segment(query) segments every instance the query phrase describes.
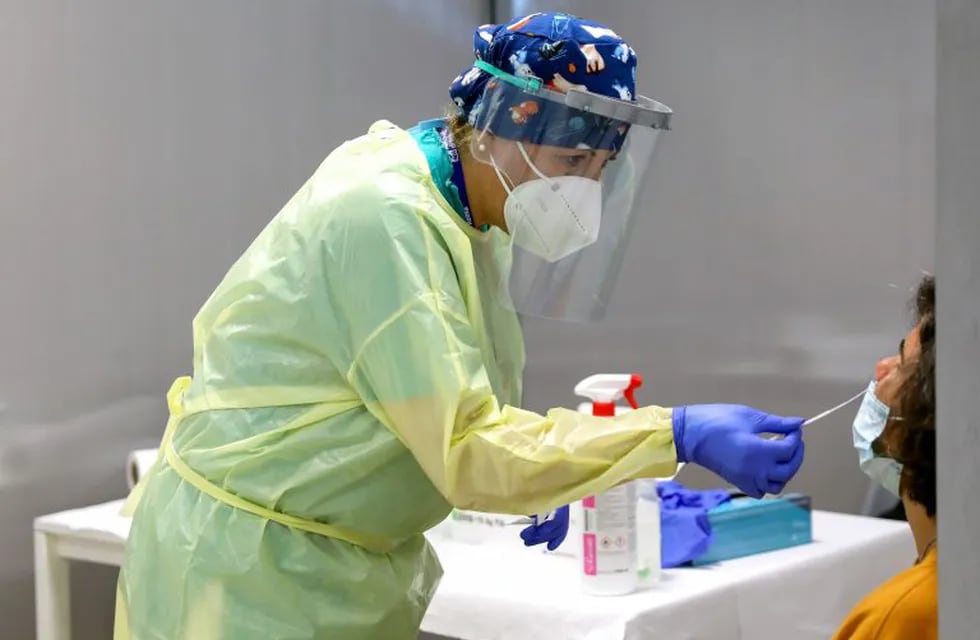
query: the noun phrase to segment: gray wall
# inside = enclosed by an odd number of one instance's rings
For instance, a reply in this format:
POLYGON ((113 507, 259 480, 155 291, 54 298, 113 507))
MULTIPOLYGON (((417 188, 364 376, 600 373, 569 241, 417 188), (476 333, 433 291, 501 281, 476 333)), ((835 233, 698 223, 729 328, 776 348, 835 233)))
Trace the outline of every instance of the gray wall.
MULTIPOLYGON (((528 403, 537 409, 554 402, 574 402, 570 390, 584 373, 605 370, 646 372, 649 383, 641 395, 654 403, 741 402, 776 412, 810 416, 851 396, 868 383, 876 359, 894 352, 910 318, 905 302, 922 269, 931 269, 933 251, 935 27, 933 3, 921 0, 786 0, 593 1, 509 2, 514 15, 554 6, 612 25, 638 50, 640 92, 656 96, 675 110, 674 130, 662 137, 646 217, 638 222, 608 323, 587 328, 528 322, 528 403)), ((868 485, 855 462, 849 439, 854 408, 813 426, 807 436, 807 461, 791 489, 811 492, 818 508, 858 512, 868 485)), ((718 482, 708 474, 689 467, 680 479, 695 485, 718 482)))
MULTIPOLYGON (((235 0, 134 3, 123 0, 0 0, 0 406, 0 638, 16 640, 33 637, 31 521, 35 515, 124 496, 123 462, 127 449, 156 444, 166 417, 163 395, 174 377, 188 371, 191 353, 190 320, 230 263, 334 146, 383 116, 403 125, 441 114, 449 82, 471 59, 472 28, 489 18, 483 0, 335 2, 235 0)), ((108 638, 114 571, 81 568, 75 584, 85 587, 75 609, 79 638, 108 638)))
POLYGON ((937 164, 938 183, 937 242, 938 350, 937 360, 938 426, 937 456, 942 462, 938 468, 940 632, 942 638, 976 638, 980 620, 976 594, 980 591, 980 557, 975 550, 980 517, 980 408, 976 402, 980 389, 980 205, 980 123, 976 120, 980 98, 980 4, 975 0, 942 0, 938 3, 937 164))

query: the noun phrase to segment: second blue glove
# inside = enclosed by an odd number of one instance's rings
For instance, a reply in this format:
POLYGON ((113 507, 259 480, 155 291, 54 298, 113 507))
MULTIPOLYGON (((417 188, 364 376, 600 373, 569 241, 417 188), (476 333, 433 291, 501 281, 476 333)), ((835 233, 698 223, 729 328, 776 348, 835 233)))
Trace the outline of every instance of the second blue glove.
POLYGON ((559 508, 547 517, 541 519, 537 516, 532 516, 534 523, 521 531, 520 535, 525 545, 529 547, 547 542, 548 550, 553 551, 559 547, 567 535, 569 527, 569 509, 567 505, 559 508))

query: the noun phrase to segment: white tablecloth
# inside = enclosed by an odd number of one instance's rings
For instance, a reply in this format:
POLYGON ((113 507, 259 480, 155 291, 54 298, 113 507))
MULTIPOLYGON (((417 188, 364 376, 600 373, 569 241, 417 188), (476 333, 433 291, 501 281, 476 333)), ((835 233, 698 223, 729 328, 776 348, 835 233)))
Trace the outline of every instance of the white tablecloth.
POLYGON ((574 560, 518 549, 489 549, 434 539, 446 573, 423 624, 425 631, 468 640, 696 640, 827 640, 859 599, 889 577, 911 565, 915 557, 914 545, 906 523, 815 511, 813 544, 730 561, 711 567, 665 571, 661 583, 626 597, 599 598, 582 594, 574 560))
MULTIPOLYGON (((913 540, 905 523, 814 511, 814 544, 740 559, 705 568, 668 570, 659 584, 629 596, 605 598, 585 596, 580 589, 575 563, 571 558, 545 555, 516 545, 512 548, 484 547, 432 538, 446 573, 423 623, 424 631, 467 640, 827 640, 851 608, 874 587, 911 564, 915 556, 913 540)), ((111 563, 116 554, 92 554, 84 544, 113 545, 121 552, 129 529, 129 520, 118 516, 119 501, 40 517, 35 528, 75 542, 67 557, 111 563)))

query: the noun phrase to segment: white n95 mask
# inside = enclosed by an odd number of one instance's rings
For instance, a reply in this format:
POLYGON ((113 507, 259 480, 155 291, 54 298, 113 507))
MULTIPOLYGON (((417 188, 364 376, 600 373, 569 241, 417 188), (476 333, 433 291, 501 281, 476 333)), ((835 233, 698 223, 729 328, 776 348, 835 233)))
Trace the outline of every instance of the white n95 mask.
POLYGON ((575 176, 546 177, 532 162, 522 144, 516 143, 525 161, 538 177, 511 188, 491 155, 491 163, 501 183, 508 194, 504 206, 504 216, 509 232, 515 245, 549 262, 555 262, 594 243, 598 237, 602 212, 602 185, 597 180, 575 176))
POLYGON ((902 465, 895 460, 875 453, 873 446, 875 441, 883 434, 889 418, 890 409, 875 396, 876 382, 872 380, 864 397, 860 408, 852 425, 853 445, 858 454, 860 468, 868 477, 893 494, 900 497, 900 483, 902 472, 902 465))

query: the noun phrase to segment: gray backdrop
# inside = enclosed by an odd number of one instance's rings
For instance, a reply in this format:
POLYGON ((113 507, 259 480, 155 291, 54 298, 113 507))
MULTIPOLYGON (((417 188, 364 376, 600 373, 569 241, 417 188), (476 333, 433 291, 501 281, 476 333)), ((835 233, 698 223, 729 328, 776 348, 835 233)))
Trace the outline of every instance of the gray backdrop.
POLYGON ((942 639, 976 638, 980 622, 977 594, 980 589, 980 555, 976 553, 977 524, 980 519, 980 408, 976 402, 980 391, 980 215, 980 126, 977 119, 977 106, 980 102, 980 3, 976 0, 942 0, 938 3, 937 154, 938 186, 937 247, 938 344, 937 366, 938 422, 937 458, 943 462, 938 468, 939 520, 940 631, 942 639))
MULTIPOLYGON (((439 113, 448 82, 470 58, 471 28, 488 18, 490 1, 376 0, 356 3, 246 0, 174 1, 138 7, 122 0, 0 0, 0 402, 0 638, 33 637, 30 519, 38 514, 123 496, 123 457, 131 448, 156 444, 165 418, 164 391, 190 364, 190 319, 227 267, 332 147, 384 116, 404 125, 439 113)), ((787 2, 780 0, 549 2, 610 23, 631 40, 641 56, 640 85, 676 109, 675 131, 664 137, 646 217, 639 222, 609 322, 593 328, 529 322, 528 406, 571 404, 573 383, 590 372, 640 370, 648 375, 644 399, 662 404, 737 400, 784 413, 811 414, 850 395, 865 383, 876 358, 892 351, 904 330, 906 290, 931 263, 934 203, 934 4, 917 0, 787 2)), ((808 461, 793 488, 811 492, 819 508, 856 511, 867 487, 849 452, 849 413, 815 426, 808 437, 808 461)), ((86 568, 76 571, 77 638, 105 638, 109 632, 113 571, 86 568)), ((500 16, 529 11, 540 2, 497 2, 500 16)), ((713 482, 706 474, 684 473, 693 484, 713 482)))

